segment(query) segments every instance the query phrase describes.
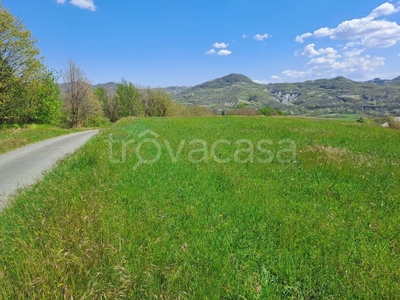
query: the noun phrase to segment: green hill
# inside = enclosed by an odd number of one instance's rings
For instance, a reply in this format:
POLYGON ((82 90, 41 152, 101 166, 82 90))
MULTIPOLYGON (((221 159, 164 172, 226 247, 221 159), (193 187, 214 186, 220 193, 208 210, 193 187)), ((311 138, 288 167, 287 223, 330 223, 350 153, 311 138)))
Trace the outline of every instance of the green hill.
POLYGON ((241 102, 242 102, 251 107, 257 108, 266 105, 277 108, 285 107, 280 102, 275 100, 273 96, 267 91, 265 86, 254 82, 249 78, 243 75, 237 74, 231 74, 226 76, 213 80, 204 83, 184 90, 180 93, 174 95, 174 99, 179 103, 188 104, 202 105, 217 109, 223 109, 235 107, 241 102))
POLYGON ((231 74, 193 87, 182 89, 174 94, 174 98, 178 103, 201 105, 216 109, 227 109, 236 107, 241 102, 249 107, 258 108, 265 106, 277 108, 296 114, 311 112, 317 110, 323 113, 339 112, 348 113, 356 113, 362 110, 368 113, 381 115, 388 114, 398 114, 400 110, 400 77, 390 80, 375 79, 367 82, 357 82, 341 76, 336 78, 312 80, 298 83, 280 83, 260 84, 243 75, 237 74, 231 74))

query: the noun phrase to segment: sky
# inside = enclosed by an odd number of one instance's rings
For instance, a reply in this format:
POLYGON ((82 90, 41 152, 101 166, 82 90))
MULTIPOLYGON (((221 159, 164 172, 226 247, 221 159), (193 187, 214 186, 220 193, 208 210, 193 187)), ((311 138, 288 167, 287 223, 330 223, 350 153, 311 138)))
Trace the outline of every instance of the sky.
POLYGON ((359 81, 369 80, 374 78, 391 79, 400 75, 400 1, 366 0, 361 1, 345 0, 220 0, 216 1, 204 0, 127 0, 123 1, 93 0, 0 0, 3 5, 15 16, 19 17, 35 38, 46 65, 51 69, 60 72, 65 69, 69 60, 73 60, 82 70, 93 84, 120 81, 124 79, 138 85, 156 87, 179 86, 191 86, 232 73, 240 73, 257 82, 297 82, 315 79, 342 76, 359 81))

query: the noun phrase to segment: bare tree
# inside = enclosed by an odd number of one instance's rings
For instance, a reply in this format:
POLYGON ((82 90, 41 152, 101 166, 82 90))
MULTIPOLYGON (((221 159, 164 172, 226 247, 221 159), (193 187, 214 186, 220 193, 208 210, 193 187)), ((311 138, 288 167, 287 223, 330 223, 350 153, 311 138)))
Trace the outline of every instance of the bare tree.
POLYGON ((67 68, 63 75, 64 83, 63 92, 67 116, 68 121, 72 127, 77 127, 85 123, 89 119, 95 115, 100 113, 101 108, 95 96, 90 82, 80 67, 75 64, 71 59, 68 63, 67 68))

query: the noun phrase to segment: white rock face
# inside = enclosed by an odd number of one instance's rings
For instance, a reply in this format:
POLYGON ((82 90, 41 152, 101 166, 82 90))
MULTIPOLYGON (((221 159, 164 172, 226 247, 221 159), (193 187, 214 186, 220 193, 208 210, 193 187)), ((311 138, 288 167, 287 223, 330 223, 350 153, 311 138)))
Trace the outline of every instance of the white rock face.
POLYGON ((266 91, 270 92, 273 95, 278 97, 277 101, 281 102, 282 103, 293 102, 297 100, 300 95, 301 94, 295 93, 283 93, 285 92, 270 89, 266 89, 266 91))

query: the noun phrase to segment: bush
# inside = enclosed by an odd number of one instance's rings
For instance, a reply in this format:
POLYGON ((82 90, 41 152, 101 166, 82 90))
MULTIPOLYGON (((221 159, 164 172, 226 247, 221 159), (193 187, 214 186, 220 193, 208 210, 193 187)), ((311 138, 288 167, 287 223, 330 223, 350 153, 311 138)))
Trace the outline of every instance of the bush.
POLYGON ((283 115, 283 112, 281 110, 277 110, 269 107, 263 107, 258 111, 263 115, 267 116, 278 115, 283 115))
POLYGON ((108 118, 101 115, 97 115, 90 119, 85 122, 85 127, 105 127, 109 125, 110 123, 109 119, 108 118))
POLYGON ((356 120, 356 121, 360 123, 369 124, 367 125, 372 125, 376 124, 373 118, 364 116, 360 117, 356 120))

